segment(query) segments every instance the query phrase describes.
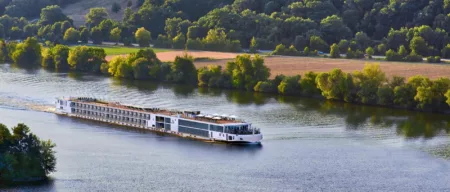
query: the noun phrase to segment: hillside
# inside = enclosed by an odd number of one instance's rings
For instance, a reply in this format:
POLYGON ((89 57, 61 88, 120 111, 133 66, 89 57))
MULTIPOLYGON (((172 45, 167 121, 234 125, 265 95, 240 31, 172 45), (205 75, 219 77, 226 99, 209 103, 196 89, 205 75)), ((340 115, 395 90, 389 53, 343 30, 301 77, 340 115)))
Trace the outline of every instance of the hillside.
MULTIPOLYGON (((63 12, 68 16, 72 18, 75 26, 85 25, 85 16, 89 11, 90 8, 98 7, 102 7, 106 8, 111 19, 118 20, 116 21, 121 21, 124 13, 124 11, 127 6, 127 4, 128 0, 118 0, 114 1, 108 0, 99 0, 95 1, 89 0, 80 0, 79 2, 68 5, 67 6, 63 8, 63 12), (111 11, 111 7, 114 2, 118 2, 121 6, 122 9, 117 13, 115 13, 111 11)), ((135 7, 136 0, 132 0, 133 4, 132 8, 134 12, 138 10, 139 9, 135 7)))

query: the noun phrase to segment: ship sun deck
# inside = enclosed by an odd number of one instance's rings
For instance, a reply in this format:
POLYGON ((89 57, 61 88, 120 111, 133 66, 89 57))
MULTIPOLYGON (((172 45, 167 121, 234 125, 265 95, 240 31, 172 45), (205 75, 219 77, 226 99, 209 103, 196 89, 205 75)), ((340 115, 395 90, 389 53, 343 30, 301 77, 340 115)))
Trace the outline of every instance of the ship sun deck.
POLYGON ((187 119, 210 123, 222 124, 245 123, 244 121, 240 120, 233 116, 229 117, 228 116, 208 115, 200 114, 200 111, 182 111, 170 110, 158 108, 146 108, 120 104, 121 103, 105 102, 95 99, 87 99, 73 98, 69 98, 68 100, 76 103, 85 104, 103 107, 121 109, 134 112, 143 113, 148 113, 159 114, 169 116, 176 116, 180 115, 181 118, 187 119))

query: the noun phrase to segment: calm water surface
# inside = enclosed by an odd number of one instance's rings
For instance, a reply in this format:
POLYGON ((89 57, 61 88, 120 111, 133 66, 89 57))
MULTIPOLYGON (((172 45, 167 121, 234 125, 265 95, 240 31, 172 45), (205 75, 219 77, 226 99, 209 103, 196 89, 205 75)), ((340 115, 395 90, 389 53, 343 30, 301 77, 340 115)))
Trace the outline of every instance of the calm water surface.
POLYGON ((20 122, 26 123, 41 139, 52 139, 57 145, 57 172, 51 174, 51 182, 42 185, 11 188, 2 190, 21 191, 450 191, 450 116, 328 102, 315 100, 274 96, 242 92, 199 89, 183 86, 166 85, 134 81, 122 81, 96 76, 17 69, 7 65, 0 65, 0 122, 12 126, 20 122), (129 104, 166 108, 200 110, 207 113, 232 114, 246 119, 263 130, 264 138, 261 146, 236 146, 199 142, 130 129, 64 117, 43 111, 51 108, 56 96, 86 96, 97 97, 129 104))

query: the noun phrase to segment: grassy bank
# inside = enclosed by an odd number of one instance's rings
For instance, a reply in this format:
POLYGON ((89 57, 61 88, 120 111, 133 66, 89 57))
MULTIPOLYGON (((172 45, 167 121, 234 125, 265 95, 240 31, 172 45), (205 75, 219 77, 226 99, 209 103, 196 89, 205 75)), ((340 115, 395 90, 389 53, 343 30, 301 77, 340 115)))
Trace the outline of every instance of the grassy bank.
MULTIPOLYGON (((109 55, 121 55, 125 54, 134 53, 140 50, 142 48, 138 47, 134 47, 116 46, 96 45, 90 45, 89 47, 97 48, 101 48, 104 49, 106 54, 109 55)), ((159 52, 166 52, 171 50, 167 49, 153 48, 154 52, 158 53, 159 52)), ((72 49, 77 46, 70 46, 71 50, 72 49)))

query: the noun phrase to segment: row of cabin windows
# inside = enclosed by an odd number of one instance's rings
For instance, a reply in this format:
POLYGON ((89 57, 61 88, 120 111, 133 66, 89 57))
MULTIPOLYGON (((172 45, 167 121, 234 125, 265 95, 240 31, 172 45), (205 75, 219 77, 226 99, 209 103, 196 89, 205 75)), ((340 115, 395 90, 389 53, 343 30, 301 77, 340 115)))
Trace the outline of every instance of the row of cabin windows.
POLYGON ((223 131, 224 127, 222 126, 210 125, 210 130, 213 131, 219 132, 223 132, 224 130, 223 131))
POLYGON ((204 130, 196 129, 188 128, 190 127, 179 126, 178 131, 182 133, 184 133, 200 136, 205 137, 209 137, 209 132, 204 130))
POLYGON ((90 105, 86 104, 74 103, 75 107, 81 107, 89 109, 97 110, 102 111, 115 113, 127 115, 132 115, 137 116, 143 118, 150 119, 150 114, 139 113, 137 112, 132 112, 124 110, 109 108, 96 106, 94 105, 90 105))
POLYGON ((101 117, 114 119, 122 121, 128 121, 140 123, 146 123, 146 120, 132 118, 119 116, 115 115, 111 115, 102 113, 92 112, 81 110, 76 110, 76 113, 80 113, 83 114, 99 116, 101 117))
POLYGON ((179 120, 179 125, 181 126, 185 126, 193 128, 208 130, 208 126, 209 124, 204 123, 200 123, 196 122, 183 120, 179 120))
POLYGON ((179 126, 184 126, 199 129, 208 130, 208 126, 209 126, 209 130, 219 132, 224 132, 224 128, 223 126, 211 125, 204 123, 192 122, 194 121, 179 120, 179 126))

